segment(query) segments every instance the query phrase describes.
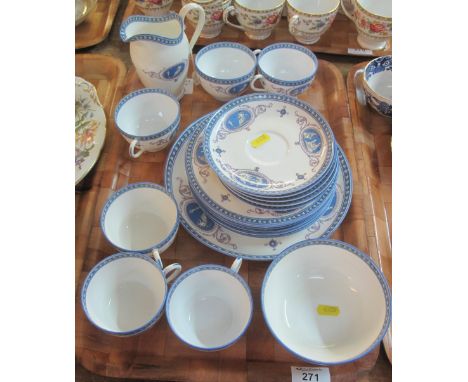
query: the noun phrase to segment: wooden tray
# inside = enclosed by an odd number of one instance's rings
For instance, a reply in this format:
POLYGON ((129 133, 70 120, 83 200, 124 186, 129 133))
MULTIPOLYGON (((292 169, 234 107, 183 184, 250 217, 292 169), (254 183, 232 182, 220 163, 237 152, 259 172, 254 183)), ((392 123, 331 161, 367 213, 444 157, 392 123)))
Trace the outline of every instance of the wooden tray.
MULTIPOLYGON (((90 220, 85 225, 78 217, 77 228, 82 227, 83 233, 79 236, 77 245, 86 248, 75 254, 83 266, 78 278, 79 288, 76 297, 76 357, 83 366, 94 373, 112 377, 167 380, 174 381, 256 381, 284 381, 290 379, 290 366, 307 366, 291 355, 273 338, 264 322, 260 307, 260 291, 263 278, 269 263, 245 261, 240 272, 252 289, 255 310, 252 322, 246 334, 236 344, 220 352, 200 352, 189 348, 176 338, 168 326, 165 316, 151 329, 138 336, 123 338, 106 335, 91 325, 85 317, 79 301, 79 294, 84 279, 93 266, 103 258, 117 252, 105 239, 99 226, 99 215, 106 200, 114 191, 129 183, 144 181, 162 183, 165 159, 169 149, 155 153, 146 153, 136 160, 128 157, 128 143, 121 137, 116 128, 109 128, 110 135, 103 158, 91 190, 95 196, 82 206, 80 214, 90 220)), ((347 100, 346 89, 342 75, 333 64, 320 60, 316 79, 308 92, 300 96, 321 112, 329 122, 350 163, 354 180, 353 201, 348 215, 333 237, 350 243, 368 253, 366 226, 364 215, 362 185, 355 160, 353 133, 347 100)), ((229 265, 233 260, 202 245, 194 239, 181 227, 175 242, 162 256, 165 263, 180 262, 185 270, 201 264, 210 263, 229 265)), ((184 96, 181 102, 182 117, 180 132, 193 121, 222 105, 210 96, 200 87, 195 87, 193 94, 184 96)), ((379 352, 378 348, 354 363, 330 367, 333 381, 355 381, 358 373, 370 370, 376 362, 379 352)), ((127 76, 124 94, 142 87, 132 67, 127 76)))
MULTIPOLYGON (((323 53, 344 55, 365 56, 376 56, 391 55, 391 40, 385 49, 378 51, 372 51, 361 48, 357 42, 357 31, 353 22, 348 19, 345 15, 338 13, 330 29, 322 36, 318 42, 312 45, 304 45, 316 53, 323 53)), ((199 38, 197 42, 198 46, 205 46, 212 43, 223 41, 232 41, 240 43, 254 49, 259 48, 263 48, 271 44, 279 42, 293 42, 299 44, 289 32, 288 25, 286 17, 283 17, 268 39, 258 41, 249 39, 243 32, 227 25, 224 26, 220 35, 213 39, 199 38)), ((128 5, 123 16, 123 21, 127 19, 130 15, 138 14, 142 14, 136 6, 134 0, 129 0, 128 5)), ((177 12, 181 9, 181 4, 180 0, 175 0, 172 6, 172 10, 177 12)), ((186 32, 188 37, 192 36, 193 32, 192 26, 187 22, 186 24, 187 28, 186 32)))
POLYGON ((108 35, 115 17, 120 1, 121 0, 98 0, 96 9, 92 12, 86 20, 76 27, 75 32, 75 49, 79 49, 89 47, 97 44, 103 41, 108 35))
POLYGON ((122 86, 124 82, 126 72, 126 68, 122 61, 112 57, 96 54, 75 54, 75 74, 85 79, 90 82, 95 86, 106 115, 106 139, 101 154, 101 156, 94 168, 80 183, 75 194, 75 269, 76 275, 75 282, 77 282, 80 275, 88 246, 88 242, 94 221, 94 209, 98 194, 98 186, 101 180, 102 171, 106 166, 109 148, 113 145, 112 139, 115 136, 111 133, 114 127, 113 112, 114 106, 122 94, 122 86))
MULTIPOLYGON (((391 287, 392 283, 392 155, 391 143, 392 133, 392 119, 380 116, 369 107, 360 105, 357 100, 354 78, 355 73, 359 68, 364 68, 367 62, 352 67, 348 74, 347 81, 348 93, 355 140, 355 154, 358 164, 359 177, 361 181, 365 197, 364 207, 369 250, 370 256, 379 264, 391 287)), ((383 342, 388 358, 392 361, 392 341, 391 326, 383 342)))

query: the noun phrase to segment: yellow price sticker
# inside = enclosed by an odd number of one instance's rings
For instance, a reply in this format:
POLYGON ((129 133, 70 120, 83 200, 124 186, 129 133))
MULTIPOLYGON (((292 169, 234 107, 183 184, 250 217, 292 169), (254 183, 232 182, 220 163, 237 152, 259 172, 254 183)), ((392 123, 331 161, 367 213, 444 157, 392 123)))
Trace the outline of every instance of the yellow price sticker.
POLYGON ((258 137, 252 140, 250 143, 253 148, 257 148, 261 146, 267 142, 271 139, 269 135, 264 133, 265 134, 262 134, 258 137))
POLYGON ((323 305, 318 305, 317 308, 317 312, 319 315, 330 316, 337 316, 340 314, 340 310, 339 307, 335 306, 323 305))

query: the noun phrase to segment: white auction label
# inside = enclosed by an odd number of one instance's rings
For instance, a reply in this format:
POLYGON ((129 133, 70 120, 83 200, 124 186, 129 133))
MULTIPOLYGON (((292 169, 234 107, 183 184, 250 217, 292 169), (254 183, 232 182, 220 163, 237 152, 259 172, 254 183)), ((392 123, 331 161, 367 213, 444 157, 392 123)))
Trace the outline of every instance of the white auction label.
POLYGON ((185 80, 184 87, 184 94, 192 94, 193 92, 194 82, 192 78, 188 78, 185 80))
POLYGON ((314 382, 329 382, 331 381, 329 369, 321 367, 322 368, 314 367, 297 367, 291 366, 292 382, 301 382, 305 381, 314 382))
POLYGON ((348 54, 359 55, 368 56, 372 56, 373 54, 372 50, 364 49, 360 49, 348 48, 348 54))

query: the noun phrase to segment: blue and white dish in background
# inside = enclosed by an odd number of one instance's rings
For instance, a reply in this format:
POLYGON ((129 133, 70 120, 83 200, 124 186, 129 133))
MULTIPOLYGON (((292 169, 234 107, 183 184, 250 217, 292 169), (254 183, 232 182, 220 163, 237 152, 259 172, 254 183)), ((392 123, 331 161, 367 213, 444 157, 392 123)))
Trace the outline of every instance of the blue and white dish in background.
POLYGON ((305 221, 309 217, 318 209, 319 209, 335 189, 335 185, 330 183, 329 187, 316 198, 311 200, 301 208, 296 209, 290 213, 279 213, 276 211, 259 208, 255 208, 255 206, 240 199, 235 195, 229 192, 207 163, 204 153, 203 144, 203 130, 192 134, 192 139, 188 146, 185 165, 190 185, 194 194, 202 203, 209 210, 222 221, 226 221, 227 225, 231 222, 242 224, 246 228, 250 227, 262 229, 264 232, 271 228, 289 226, 305 221), (227 193, 231 196, 226 198, 227 193))
MULTIPOLYGON (((367 102, 378 114, 388 117, 392 117, 392 56, 382 56, 370 61, 365 68, 357 71, 355 77, 356 77, 363 72, 363 88, 367 102)), ((358 83, 356 87, 359 88, 358 83)))
POLYGON ((234 42, 218 42, 206 46, 197 53, 195 60, 195 69, 203 89, 216 99, 224 102, 239 96, 248 88, 249 84, 255 73, 256 62, 256 57, 248 47, 234 42))
POLYGON ((292 43, 275 43, 261 50, 253 51, 258 54, 257 65, 259 73, 252 79, 250 86, 252 90, 262 92, 266 91, 279 93, 295 97, 306 91, 311 85, 318 69, 318 59, 312 51, 300 45, 292 43), (261 80, 262 88, 255 86, 256 80, 261 80))
POLYGON ((257 93, 239 97, 227 103, 215 112, 209 121, 205 131, 203 147, 206 159, 210 166, 216 173, 222 182, 235 189, 255 195, 284 195, 303 190, 312 185, 328 170, 333 158, 335 141, 332 130, 324 117, 308 104, 293 97, 272 93, 257 93))
POLYGON ((319 240, 300 241, 286 249, 270 264, 263 281, 261 293, 262 311, 266 324, 277 341, 287 350, 303 361, 323 365, 335 365, 354 361, 364 356, 378 346, 389 328, 391 317, 391 295, 387 281, 379 268, 370 257, 351 245, 337 240, 319 240))
POLYGON ((238 273, 243 259, 237 258, 230 268, 212 264, 202 265, 191 269, 181 275, 172 286, 168 294, 166 305, 166 317, 172 331, 179 339, 192 348, 203 351, 219 351, 232 345, 242 337, 251 322, 253 314, 253 300, 250 289, 245 281, 238 273))
POLYGON ((209 218, 194 197, 190 188, 185 168, 186 150, 193 134, 204 128, 206 121, 211 115, 207 115, 193 122, 178 138, 169 152, 165 167, 164 179, 166 188, 175 199, 181 216, 181 223, 190 235, 208 247, 226 255, 251 260, 267 261, 271 260, 287 247, 301 240, 329 237, 339 226, 345 217, 350 207, 352 195, 352 174, 348 163, 343 154, 344 164, 342 168, 342 173, 337 185, 335 203, 331 205, 321 218, 301 231, 294 234, 273 238, 257 238, 239 234, 220 225, 209 218))

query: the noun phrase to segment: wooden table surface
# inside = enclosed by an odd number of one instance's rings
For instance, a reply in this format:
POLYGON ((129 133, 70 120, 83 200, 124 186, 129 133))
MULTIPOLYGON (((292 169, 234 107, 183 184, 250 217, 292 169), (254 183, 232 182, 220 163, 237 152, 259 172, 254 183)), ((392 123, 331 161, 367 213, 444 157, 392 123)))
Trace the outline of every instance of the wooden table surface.
MULTIPOLYGON (((119 30, 123 15, 129 0, 121 0, 115 19, 108 37, 101 43, 92 47, 75 51, 78 53, 96 53, 114 56, 122 60, 127 68, 131 68, 131 62, 128 49, 128 44, 121 42, 119 35, 119 30)), ((391 381, 392 377, 392 372, 391 365, 386 356, 385 352, 382 347, 377 361, 373 369, 358 375, 358 382, 383 382, 391 381)), ((338 67, 345 79, 349 71, 353 65, 369 60, 369 57, 341 56, 317 53, 318 58, 324 59, 333 63, 338 67)), ((123 381, 136 381, 134 380, 109 378, 92 374, 79 364, 77 362, 76 367, 76 382, 93 381, 100 382, 123 381)))

